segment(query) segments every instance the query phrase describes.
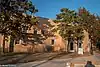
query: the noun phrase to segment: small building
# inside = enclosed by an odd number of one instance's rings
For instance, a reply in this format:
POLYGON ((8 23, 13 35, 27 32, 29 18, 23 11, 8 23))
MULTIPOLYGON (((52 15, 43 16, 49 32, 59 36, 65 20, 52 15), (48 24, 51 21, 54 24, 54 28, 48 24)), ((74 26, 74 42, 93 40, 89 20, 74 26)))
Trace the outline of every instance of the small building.
MULTIPOLYGON (((78 51, 78 49, 77 51, 78 47, 75 41, 74 43, 69 45, 69 47, 68 46, 68 43, 65 41, 63 39, 60 35, 59 33, 59 29, 57 32, 53 33, 52 32, 51 30, 55 27, 57 27, 57 23, 55 23, 51 20, 47 18, 40 17, 36 17, 39 19, 39 22, 35 25, 31 27, 31 28, 27 30, 23 30, 23 35, 21 38, 20 36, 15 39, 14 50, 14 52, 33 52, 31 53, 38 52, 53 51, 57 52, 62 51, 67 51, 67 48, 69 48, 70 51, 73 52, 78 51)), ((88 43, 89 37, 88 39, 88 34, 85 30, 84 32, 84 36, 85 36, 83 40, 82 46, 83 50, 83 52, 88 52, 88 43)), ((3 41, 3 37, 4 36, 0 35, 0 45, 2 49, 3 41)), ((6 46, 4 47, 9 48, 9 41, 6 41, 6 46)), ((7 50, 9 51, 8 48, 7 50)))
POLYGON ((27 34, 24 36, 24 40, 20 40, 20 44, 17 43, 14 48, 16 49, 14 50, 15 52, 24 51, 24 50, 27 51, 28 47, 31 51, 36 52, 43 52, 48 51, 49 48, 49 51, 63 51, 65 47, 65 43, 63 41, 62 37, 57 33, 53 33, 51 32, 51 28, 49 27, 53 26, 49 20, 48 22, 49 19, 48 18, 36 17, 39 19, 38 26, 34 26, 29 29, 31 30, 27 30, 27 34), (21 45, 24 44, 25 41, 26 43, 25 42, 26 45, 25 46, 21 45), (28 41, 31 40, 30 42, 28 41), (26 37, 26 41, 25 39, 26 37), (34 28, 35 27, 37 28, 34 28))

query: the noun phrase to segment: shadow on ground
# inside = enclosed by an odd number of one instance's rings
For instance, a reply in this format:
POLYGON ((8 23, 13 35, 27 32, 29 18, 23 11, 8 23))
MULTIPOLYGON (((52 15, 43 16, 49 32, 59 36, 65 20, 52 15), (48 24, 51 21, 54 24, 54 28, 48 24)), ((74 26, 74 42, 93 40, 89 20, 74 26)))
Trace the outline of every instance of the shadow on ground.
POLYGON ((67 54, 68 53, 58 53, 58 54, 49 58, 45 61, 36 65, 35 65, 31 67, 36 67, 48 62, 56 58, 59 58, 67 54))
MULTIPOLYGON (((48 53, 34 53, 36 54, 30 53, 31 54, 26 53, 20 54, 10 55, 2 57, 0 57, 0 64, 12 64, 25 63, 37 61, 47 60, 46 61, 37 65, 36 66, 40 65, 54 59, 58 59, 63 57, 66 58, 70 58, 79 57, 77 54, 73 53, 68 53, 62 52, 56 53, 58 52, 51 52, 53 53, 50 52, 48 53)), ((34 66, 33 65, 33 67, 34 67, 34 66)))

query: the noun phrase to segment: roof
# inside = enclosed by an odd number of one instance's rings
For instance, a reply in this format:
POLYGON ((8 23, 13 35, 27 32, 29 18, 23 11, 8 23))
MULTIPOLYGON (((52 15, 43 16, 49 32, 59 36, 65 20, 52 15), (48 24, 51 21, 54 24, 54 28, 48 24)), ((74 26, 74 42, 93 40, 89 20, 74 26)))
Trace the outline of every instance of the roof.
POLYGON ((50 22, 49 21, 48 22, 49 18, 39 17, 36 18, 38 19, 40 24, 48 24, 46 25, 51 26, 50 22))

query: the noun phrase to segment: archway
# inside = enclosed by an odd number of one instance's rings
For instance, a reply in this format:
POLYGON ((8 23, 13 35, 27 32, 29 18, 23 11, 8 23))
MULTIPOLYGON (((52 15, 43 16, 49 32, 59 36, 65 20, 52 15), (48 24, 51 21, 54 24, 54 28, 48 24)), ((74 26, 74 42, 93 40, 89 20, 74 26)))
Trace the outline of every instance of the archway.
POLYGON ((74 52, 74 42, 73 38, 70 39, 69 48, 70 52, 74 52))
POLYGON ((73 42, 71 42, 70 45, 70 50, 73 50, 73 42))

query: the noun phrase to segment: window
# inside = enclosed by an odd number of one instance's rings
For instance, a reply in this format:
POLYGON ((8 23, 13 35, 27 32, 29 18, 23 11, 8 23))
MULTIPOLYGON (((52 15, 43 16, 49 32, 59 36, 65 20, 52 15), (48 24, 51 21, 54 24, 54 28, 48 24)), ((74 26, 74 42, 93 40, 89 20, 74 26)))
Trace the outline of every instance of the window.
POLYGON ((41 31, 44 36, 44 30, 41 31))
POLYGON ((51 40, 51 44, 54 45, 55 43, 55 38, 54 36, 51 40))
POLYGON ((37 34, 37 30, 35 28, 34 30, 34 34, 37 34))
POLYGON ((52 39, 51 42, 52 46, 54 43, 54 39, 52 39))
POLYGON ((17 40, 15 40, 15 44, 19 44, 19 41, 17 40))
POLYGON ((41 30, 39 30, 38 29, 37 34, 41 34, 41 30))

